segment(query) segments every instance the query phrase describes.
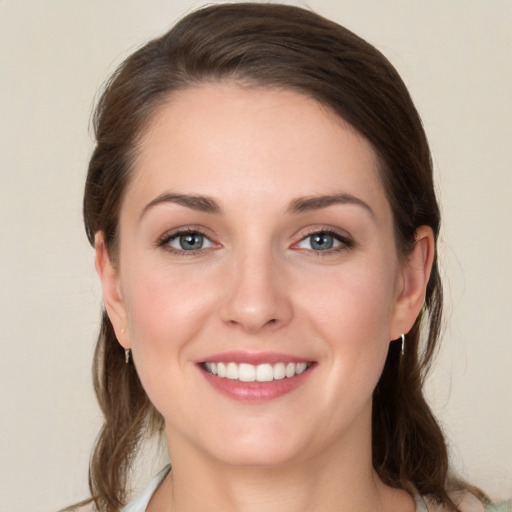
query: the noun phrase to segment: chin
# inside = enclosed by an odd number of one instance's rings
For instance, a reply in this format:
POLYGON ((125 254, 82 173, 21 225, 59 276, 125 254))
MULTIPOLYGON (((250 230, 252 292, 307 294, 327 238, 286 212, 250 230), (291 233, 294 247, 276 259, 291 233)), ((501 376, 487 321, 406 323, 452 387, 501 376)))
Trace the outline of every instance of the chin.
POLYGON ((220 453, 216 453, 216 459, 227 465, 241 467, 266 468, 284 466, 298 461, 302 458, 300 449, 293 449, 292 447, 284 450, 282 446, 276 447, 268 443, 264 447, 254 444, 247 446, 234 446, 220 453))
POLYGON ((251 467, 275 467, 285 465, 299 461, 307 456, 304 450, 305 446, 311 447, 312 436, 308 436, 306 431, 301 433, 284 425, 263 425, 259 421, 258 424, 244 427, 239 426, 235 429, 220 436, 222 443, 217 438, 214 442, 210 439, 208 443, 210 447, 209 452, 216 459, 228 465, 251 467))

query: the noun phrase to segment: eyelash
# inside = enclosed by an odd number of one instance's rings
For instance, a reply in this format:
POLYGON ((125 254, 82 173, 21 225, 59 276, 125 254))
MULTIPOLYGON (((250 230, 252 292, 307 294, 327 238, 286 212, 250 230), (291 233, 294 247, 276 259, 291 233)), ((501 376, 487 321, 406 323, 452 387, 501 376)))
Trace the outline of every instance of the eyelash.
MULTIPOLYGON (((354 241, 345 235, 343 235, 338 232, 328 228, 312 230, 304 235, 300 240, 292 245, 293 248, 320 256, 326 256, 338 253, 345 250, 352 249, 355 245, 354 241), (315 235, 327 235, 332 237, 341 244, 336 247, 324 250, 306 249, 296 247, 297 245, 314 236, 315 235)), ((178 255, 191 256, 199 254, 210 248, 203 248, 188 250, 175 248, 169 245, 173 241, 184 235, 198 235, 209 241, 212 245, 216 245, 209 237, 209 236, 199 229, 195 228, 186 228, 163 235, 157 242, 157 246, 162 248, 167 251, 178 255)))
POLYGON ((216 244, 210 238, 209 236, 202 231, 196 228, 186 228, 166 234, 158 240, 157 245, 167 251, 179 255, 188 256, 192 256, 201 253, 208 248, 203 248, 190 250, 180 249, 175 248, 169 245, 171 242, 177 239, 182 236, 189 235, 198 235, 209 241, 213 244, 216 244))
POLYGON ((294 247, 315 235, 328 235, 334 238, 334 239, 341 244, 339 246, 323 250, 307 249, 303 249, 297 248, 297 250, 303 250, 318 256, 327 256, 340 253, 340 252, 351 249, 355 247, 355 242, 349 237, 329 228, 315 228, 301 237, 299 241, 294 244, 294 247))

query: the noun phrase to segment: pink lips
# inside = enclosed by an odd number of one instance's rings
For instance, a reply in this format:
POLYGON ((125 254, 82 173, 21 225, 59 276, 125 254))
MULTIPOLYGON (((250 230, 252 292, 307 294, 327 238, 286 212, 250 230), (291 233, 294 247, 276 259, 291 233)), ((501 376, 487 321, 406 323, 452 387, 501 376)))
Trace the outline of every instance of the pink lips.
POLYGON ((233 362, 237 364, 245 363, 253 365, 284 363, 311 363, 310 359, 279 353, 254 353, 234 351, 209 356, 197 364, 203 376, 212 387, 224 395, 234 400, 250 402, 259 402, 276 399, 298 388, 309 378, 316 364, 309 364, 307 370, 298 375, 268 382, 243 382, 238 380, 219 377, 208 372, 204 368, 203 363, 233 362))
POLYGON ((281 362, 287 363, 291 362, 295 363, 304 362, 309 362, 312 360, 304 358, 293 356, 286 354, 270 352, 266 353, 257 353, 234 351, 212 355, 207 357, 203 360, 197 362, 215 362, 215 363, 228 361, 238 363, 236 364, 245 363, 256 365, 267 363, 273 364, 281 362))

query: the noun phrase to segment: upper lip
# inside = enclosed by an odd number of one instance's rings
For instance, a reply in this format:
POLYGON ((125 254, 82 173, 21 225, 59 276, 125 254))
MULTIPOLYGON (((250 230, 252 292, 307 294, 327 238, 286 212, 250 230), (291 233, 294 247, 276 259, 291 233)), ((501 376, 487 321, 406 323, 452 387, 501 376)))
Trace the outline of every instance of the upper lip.
POLYGON ((275 364, 280 362, 285 363, 299 363, 301 362, 308 363, 313 361, 307 358, 288 354, 272 352, 257 352, 235 351, 230 351, 228 352, 219 353, 200 359, 198 363, 212 362, 216 363, 223 362, 246 363, 254 365, 265 364, 263 363, 275 364))

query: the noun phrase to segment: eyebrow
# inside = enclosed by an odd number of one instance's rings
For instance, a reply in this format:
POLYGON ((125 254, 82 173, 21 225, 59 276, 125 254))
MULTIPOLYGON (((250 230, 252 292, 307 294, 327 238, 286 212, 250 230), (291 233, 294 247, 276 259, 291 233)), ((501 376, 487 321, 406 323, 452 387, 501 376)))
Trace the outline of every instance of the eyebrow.
POLYGON ((337 193, 335 194, 303 197, 293 200, 289 205, 286 211, 289 213, 303 213, 328 207, 336 204, 349 205, 355 205, 364 208, 375 219, 375 213, 368 203, 352 195, 344 193, 337 193))
MULTIPOLYGON (((362 207, 373 217, 376 217, 373 209, 364 201, 352 195, 344 193, 339 193, 335 194, 301 197, 295 199, 291 201, 285 211, 290 214, 297 214, 322 209, 336 204, 349 205, 356 205, 362 207)), ((206 196, 170 193, 165 193, 160 195, 148 203, 143 209, 139 217, 139 221, 151 208, 161 204, 170 203, 181 205, 194 210, 212 214, 222 214, 222 209, 218 203, 212 198, 206 196)))
POLYGON ((147 211, 156 206, 161 204, 170 203, 177 204, 195 210, 207 213, 216 214, 222 213, 222 209, 216 201, 206 196, 190 195, 184 194, 164 193, 154 199, 144 207, 139 217, 139 221, 147 212, 147 211))

